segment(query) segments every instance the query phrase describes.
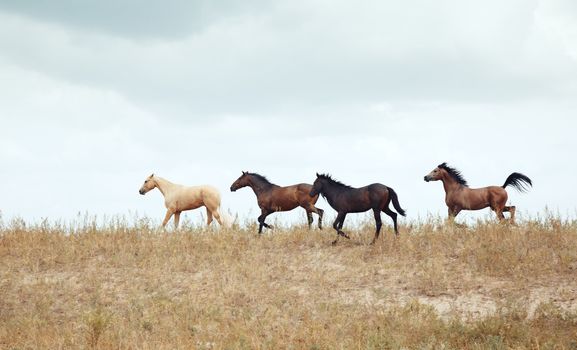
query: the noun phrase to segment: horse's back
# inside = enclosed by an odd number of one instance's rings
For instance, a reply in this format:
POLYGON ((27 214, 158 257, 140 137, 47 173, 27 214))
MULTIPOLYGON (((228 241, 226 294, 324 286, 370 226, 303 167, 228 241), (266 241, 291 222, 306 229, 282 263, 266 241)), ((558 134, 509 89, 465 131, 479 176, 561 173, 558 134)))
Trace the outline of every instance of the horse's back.
POLYGON ((300 183, 293 186, 297 186, 300 189, 307 190, 311 190, 313 186, 311 185, 313 184, 304 183, 300 183))
POLYGON ((379 183, 374 183, 367 186, 365 187, 371 192, 386 192, 388 191, 388 187, 386 185, 379 183))
POLYGON ((388 199, 389 198, 388 187, 383 184, 379 183, 374 183, 365 187, 368 193, 371 202, 375 205, 378 203, 384 205, 388 199))
MULTIPOLYGON (((276 188, 273 193, 276 198, 273 198, 275 202, 279 201, 285 203, 284 206, 292 208, 293 206, 297 206, 303 203, 307 202, 311 202, 310 192, 312 189, 312 185, 304 183, 298 184, 276 188), (291 205, 289 202, 295 203, 291 205)), ((313 201, 312 199, 313 205, 316 201, 317 195, 313 201)))
POLYGON ((300 202, 304 201, 313 203, 314 205, 318 199, 318 193, 316 196, 312 197, 311 198, 310 193, 313 187, 311 184, 303 183, 302 183, 295 185, 297 188, 297 192, 299 195, 299 200, 300 202))
POLYGON ((193 201, 200 201, 199 205, 203 205, 212 204, 212 206, 220 206, 221 197, 220 192, 217 188, 211 185, 200 185, 196 186, 189 186, 185 187, 183 192, 187 198, 181 198, 183 199, 193 201))
POLYGON ((304 193, 309 194, 312 189, 312 185, 310 184, 305 183, 302 183, 294 185, 296 187, 297 191, 304 193))
POLYGON ((506 190, 500 186, 490 186, 486 188, 489 192, 491 196, 491 200, 495 202, 503 203, 503 205, 505 204, 508 198, 508 194, 506 190))
POLYGON ((202 193, 203 197, 208 197, 216 199, 220 202, 221 195, 219 190, 215 187, 211 185, 202 185, 197 187, 201 188, 200 189, 202 193))
POLYGON ((507 193, 505 189, 499 186, 489 186, 485 187, 471 189, 467 189, 472 193, 484 193, 488 196, 499 197, 503 197, 503 196, 507 197, 507 193))

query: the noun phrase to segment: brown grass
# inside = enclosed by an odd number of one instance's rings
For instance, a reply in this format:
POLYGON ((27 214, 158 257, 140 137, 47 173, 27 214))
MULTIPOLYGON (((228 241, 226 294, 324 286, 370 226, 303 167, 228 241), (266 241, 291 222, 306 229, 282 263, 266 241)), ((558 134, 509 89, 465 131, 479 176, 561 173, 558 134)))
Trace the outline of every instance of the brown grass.
POLYGON ((351 232, 354 239, 330 246, 335 234, 331 229, 309 231, 303 228, 279 229, 258 238, 253 225, 246 229, 215 230, 198 228, 166 233, 156 229, 145 219, 130 224, 122 220, 111 220, 104 228, 89 222, 73 227, 44 223, 30 227, 18 219, 0 228, 0 348, 5 349, 280 349, 577 349, 577 223, 550 218, 526 221, 515 227, 482 221, 468 228, 446 226, 434 221, 403 225, 400 238, 393 238, 389 227, 375 246, 368 246, 373 234, 370 222, 351 232))

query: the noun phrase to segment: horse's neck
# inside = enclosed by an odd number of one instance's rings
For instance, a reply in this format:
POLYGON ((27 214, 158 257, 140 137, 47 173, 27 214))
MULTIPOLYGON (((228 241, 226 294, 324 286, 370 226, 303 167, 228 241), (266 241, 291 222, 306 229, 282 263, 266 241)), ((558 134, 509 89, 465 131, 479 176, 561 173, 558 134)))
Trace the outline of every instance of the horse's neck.
POLYGON ((159 177, 155 177, 156 182, 159 190, 165 197, 172 191, 179 186, 165 179, 159 177))
POLYGON ((458 190, 463 186, 460 184, 449 175, 448 174, 444 176, 443 176, 442 180, 444 188, 444 189, 447 194, 458 190))
POLYGON ((250 182, 250 186, 254 192, 257 197, 261 194, 268 191, 269 190, 276 185, 270 184, 272 183, 267 183, 261 180, 253 180, 250 182))
POLYGON ((336 196, 340 193, 342 193, 345 188, 340 186, 336 184, 331 183, 327 183, 327 187, 329 188, 329 191, 326 191, 325 189, 324 193, 325 197, 330 201, 334 200, 336 196))

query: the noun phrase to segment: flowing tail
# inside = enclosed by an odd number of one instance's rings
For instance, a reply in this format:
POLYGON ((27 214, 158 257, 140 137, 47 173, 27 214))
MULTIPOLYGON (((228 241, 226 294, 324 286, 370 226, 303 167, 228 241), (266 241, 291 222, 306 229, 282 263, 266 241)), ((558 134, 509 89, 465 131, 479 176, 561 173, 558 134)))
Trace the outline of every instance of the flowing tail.
POLYGON ((520 192, 527 192, 528 188, 527 185, 531 187, 532 187, 532 182, 530 178, 520 173, 513 172, 507 179, 502 187, 503 188, 505 188, 510 185, 516 189, 520 192))
POLYGON ((235 220, 225 211, 221 211, 219 206, 218 210, 222 221, 222 226, 226 228, 232 228, 235 220))
POLYGON ((389 191, 390 196, 394 207, 395 209, 400 215, 405 216, 406 216, 406 214, 405 210, 401 208, 398 198, 397 194, 391 187, 387 187, 389 191))

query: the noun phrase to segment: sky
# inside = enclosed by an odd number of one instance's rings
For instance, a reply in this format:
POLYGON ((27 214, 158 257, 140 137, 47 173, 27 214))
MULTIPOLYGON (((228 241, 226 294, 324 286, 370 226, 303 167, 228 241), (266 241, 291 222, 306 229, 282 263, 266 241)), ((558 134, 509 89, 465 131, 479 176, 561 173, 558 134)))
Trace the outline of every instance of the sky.
MULTIPOLYGON (((442 184, 424 182, 422 177, 443 161, 460 169, 472 187, 501 185, 512 171, 523 172, 534 180, 534 188, 525 195, 509 189, 510 201, 526 217, 542 216, 546 208, 571 219, 577 215, 575 176, 577 169, 574 153, 577 149, 577 2, 571 0, 405 1, 249 0, 205 1, 154 1, 0 0, 0 210, 5 223, 16 217, 32 222, 43 220, 72 220, 82 213, 99 216, 134 215, 148 216, 160 222, 164 214, 163 198, 157 190, 141 197, 137 191, 151 172, 179 184, 212 184, 221 190, 224 210, 251 221, 259 212, 252 190, 229 191, 230 184, 244 171, 260 172, 279 186, 314 181, 316 172, 332 174, 335 178, 356 188, 379 181, 395 189, 411 220, 446 214, 442 184)), ((274 215, 289 222, 305 222, 304 212, 274 215)), ((490 216, 488 209, 477 213, 462 213, 463 219, 490 216)), ((328 222, 336 214, 322 198, 317 205, 327 210, 328 222)), ((201 221, 199 210, 184 216, 196 224, 201 221)))

